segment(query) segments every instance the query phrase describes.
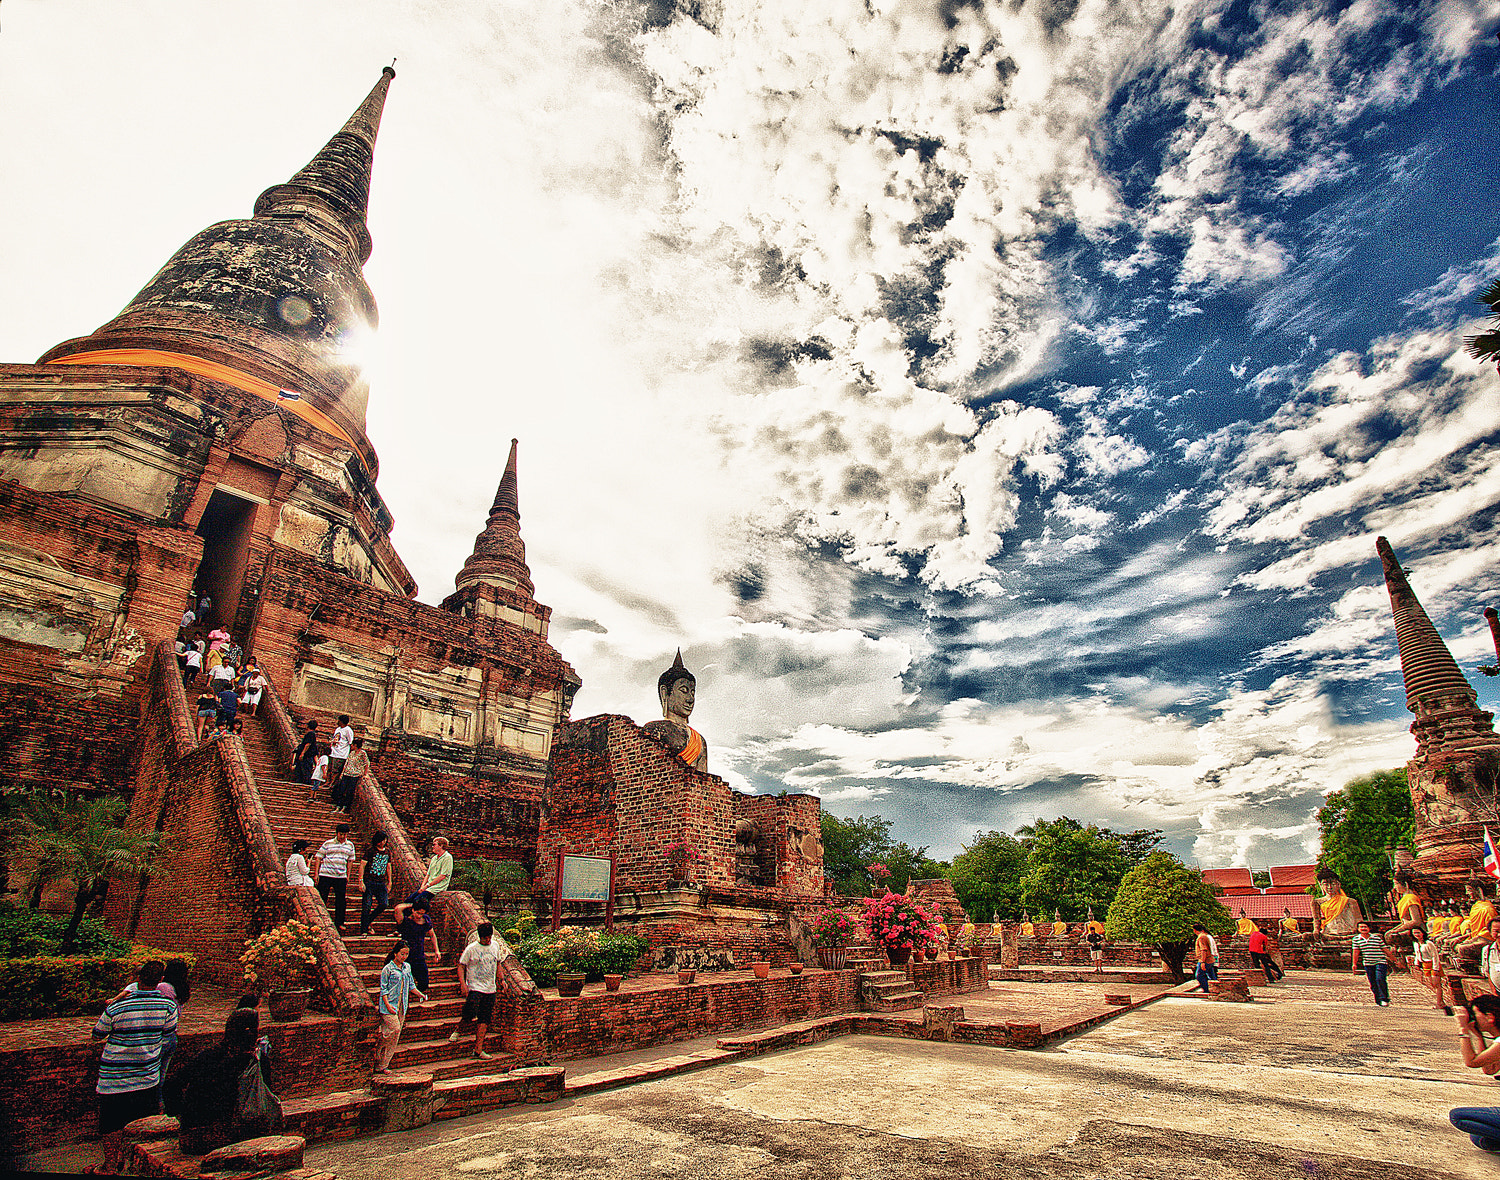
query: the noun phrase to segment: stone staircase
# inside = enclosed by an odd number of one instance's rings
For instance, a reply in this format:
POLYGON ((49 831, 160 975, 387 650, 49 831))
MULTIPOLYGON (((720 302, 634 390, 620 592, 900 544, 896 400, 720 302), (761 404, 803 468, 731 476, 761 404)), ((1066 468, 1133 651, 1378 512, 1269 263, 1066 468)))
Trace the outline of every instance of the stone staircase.
MULTIPOLYGON (((374 920, 369 936, 358 935, 361 902, 362 855, 371 832, 363 831, 353 817, 334 811, 328 801, 329 787, 321 787, 314 801, 308 802, 309 787, 293 781, 289 764, 280 756, 270 724, 263 716, 245 717, 243 743, 282 863, 291 855, 293 840, 308 840, 307 858, 311 866, 313 852, 332 835, 335 824, 346 821, 361 855, 361 865, 351 864, 343 942, 374 1002, 377 996, 380 971, 397 934, 389 910, 374 920)), ((516 1057, 495 1050, 501 1039, 492 1033, 487 1046, 492 1055, 488 1060, 474 1058, 472 1029, 457 1043, 446 1040, 456 1028, 463 1003, 458 984, 456 965, 446 956, 441 964, 429 963, 428 1003, 411 1008, 391 1069, 397 1071, 418 1067, 437 1081, 505 1072, 518 1063, 516 1057)), ((506 1001, 497 996, 497 1008, 506 1001)))
POLYGON ((890 968, 883 953, 868 945, 851 945, 846 952, 846 966, 859 971, 860 999, 867 1010, 878 1012, 892 1012, 921 1006, 925 994, 916 989, 904 970, 890 968))

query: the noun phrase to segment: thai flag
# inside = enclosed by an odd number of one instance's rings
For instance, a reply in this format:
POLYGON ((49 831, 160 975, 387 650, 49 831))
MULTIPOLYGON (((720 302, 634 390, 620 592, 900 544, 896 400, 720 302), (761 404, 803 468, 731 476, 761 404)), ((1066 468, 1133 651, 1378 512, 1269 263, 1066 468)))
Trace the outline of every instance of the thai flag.
POLYGON ((1484 868, 1486 873, 1494 878, 1500 878, 1500 856, 1497 856, 1496 850, 1489 833, 1486 825, 1484 829, 1484 868))

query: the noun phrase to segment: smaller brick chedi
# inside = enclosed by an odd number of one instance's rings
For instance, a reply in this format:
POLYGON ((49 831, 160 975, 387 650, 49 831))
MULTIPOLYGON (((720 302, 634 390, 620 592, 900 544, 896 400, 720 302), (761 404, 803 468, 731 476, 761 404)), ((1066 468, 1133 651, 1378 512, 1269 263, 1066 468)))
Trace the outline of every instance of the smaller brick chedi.
POLYGON ((1482 862, 1483 826, 1497 822, 1493 799, 1500 770, 1500 736, 1493 731, 1493 715, 1476 707, 1477 696, 1426 614, 1386 538, 1376 541, 1391 605, 1408 706, 1415 718, 1410 728, 1418 747, 1407 768, 1414 808, 1417 855, 1409 870, 1429 898, 1455 898, 1482 862))

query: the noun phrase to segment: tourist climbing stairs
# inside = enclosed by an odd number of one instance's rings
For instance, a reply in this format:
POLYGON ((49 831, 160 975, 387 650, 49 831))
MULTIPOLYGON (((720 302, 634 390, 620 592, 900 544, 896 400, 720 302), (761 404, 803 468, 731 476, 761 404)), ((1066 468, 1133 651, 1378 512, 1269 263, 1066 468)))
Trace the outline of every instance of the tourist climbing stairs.
MULTIPOLYGON (((294 840, 308 840, 307 859, 311 867, 314 852, 332 835, 335 824, 348 821, 361 858, 371 833, 362 830, 352 817, 332 809, 326 785, 309 801, 310 787, 294 782, 288 761, 280 756, 269 720, 259 716, 245 717, 243 743, 282 863, 291 855, 294 840)), ((415 1067, 439 1080, 503 1072, 517 1063, 515 1057, 495 1051, 500 1036, 492 1036, 488 1043, 489 1059, 473 1058, 473 1025, 458 1043, 447 1039, 456 1028, 463 1003, 458 984, 456 965, 445 955, 442 964, 431 964, 429 942, 429 1003, 410 1010, 400 1043, 390 1066, 394 1072, 415 1067)), ((343 941, 374 1002, 377 995, 380 972, 396 934, 389 909, 376 918, 368 935, 359 935, 362 894, 359 868, 351 863, 347 894, 343 941)))

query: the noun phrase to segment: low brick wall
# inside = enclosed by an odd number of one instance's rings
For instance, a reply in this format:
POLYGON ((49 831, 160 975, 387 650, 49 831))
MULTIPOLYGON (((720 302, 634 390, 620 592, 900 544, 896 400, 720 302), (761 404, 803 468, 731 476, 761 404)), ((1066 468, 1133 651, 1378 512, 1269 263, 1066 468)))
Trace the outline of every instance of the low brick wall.
POLYGON ((958 995, 988 989, 987 962, 982 957, 968 957, 952 961, 942 960, 935 962, 909 963, 905 969, 914 986, 928 996, 958 995))
MULTIPOLYGON (((68 1043, 40 1044, 0 1051, 0 1108, 8 1117, 0 1120, 0 1159, 65 1143, 95 1138, 97 1127, 97 1097, 95 1092, 102 1042, 73 1041, 68 1043)), ((270 1089, 284 1099, 301 1097, 322 1091, 352 1089, 363 1084, 371 1050, 370 1030, 347 1018, 319 1017, 285 1025, 262 1021, 261 1030, 272 1042, 270 1089)), ((202 1032, 181 1035, 174 1060, 178 1062, 219 1042, 220 1032, 202 1032)))
POLYGON ((859 1006, 856 971, 817 971, 797 976, 701 982, 645 991, 564 998, 547 997, 539 1014, 544 1023, 544 1037, 555 1059, 589 1056, 697 1038, 731 1030, 779 1025, 853 1011, 859 1006))

